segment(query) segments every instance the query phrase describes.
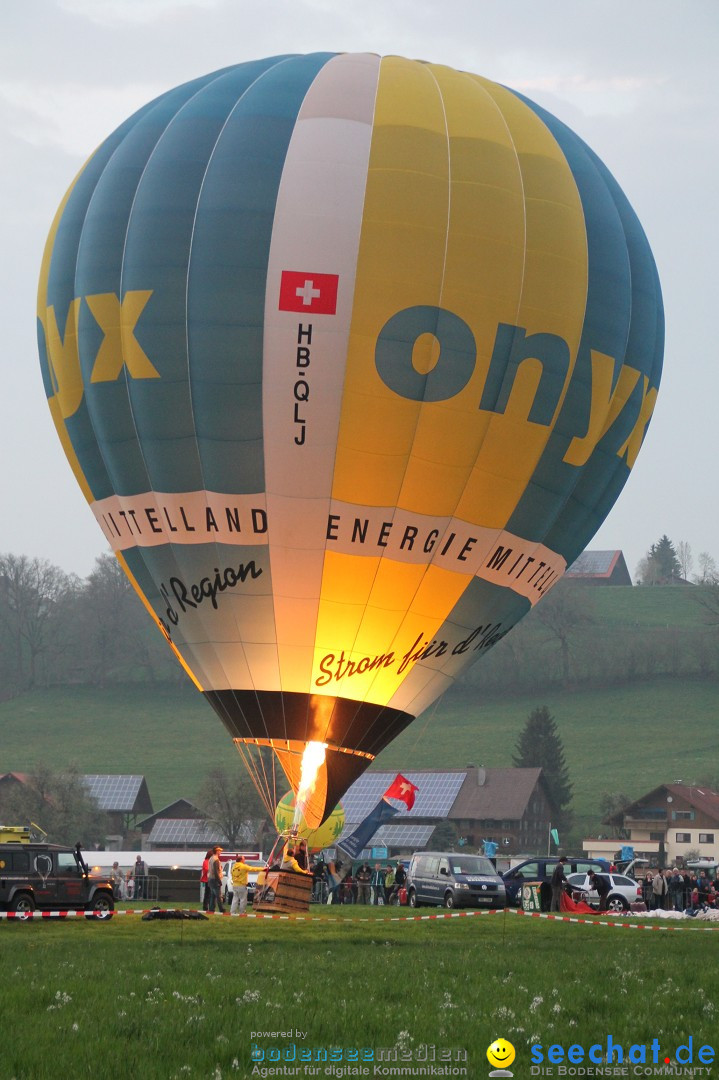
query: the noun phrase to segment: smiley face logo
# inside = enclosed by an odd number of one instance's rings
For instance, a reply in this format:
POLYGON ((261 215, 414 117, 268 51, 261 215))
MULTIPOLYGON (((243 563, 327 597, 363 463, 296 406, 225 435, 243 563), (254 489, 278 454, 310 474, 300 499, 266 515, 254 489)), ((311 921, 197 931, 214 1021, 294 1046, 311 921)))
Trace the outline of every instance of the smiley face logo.
MULTIPOLYGON (((490 1064, 495 1069, 500 1071, 500 1075, 512 1064, 516 1056, 514 1047, 510 1042, 502 1038, 498 1038, 487 1048, 487 1057, 490 1064)), ((490 1073, 490 1075, 498 1075, 495 1073, 490 1073)))

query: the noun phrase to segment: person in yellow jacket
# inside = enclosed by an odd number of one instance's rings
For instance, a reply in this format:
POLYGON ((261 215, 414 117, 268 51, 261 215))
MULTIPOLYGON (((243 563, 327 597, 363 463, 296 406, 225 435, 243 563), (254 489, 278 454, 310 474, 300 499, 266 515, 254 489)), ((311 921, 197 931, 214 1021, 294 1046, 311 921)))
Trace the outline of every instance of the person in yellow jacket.
POLYGON ((232 915, 242 914, 246 913, 248 887, 248 874, 258 869, 258 867, 244 862, 241 856, 238 856, 231 868, 231 877, 233 889, 233 895, 230 913, 232 915))
POLYGON ((304 874, 308 875, 310 872, 302 867, 295 857, 296 853, 294 847, 288 846, 285 851, 280 867, 282 871, 304 874))

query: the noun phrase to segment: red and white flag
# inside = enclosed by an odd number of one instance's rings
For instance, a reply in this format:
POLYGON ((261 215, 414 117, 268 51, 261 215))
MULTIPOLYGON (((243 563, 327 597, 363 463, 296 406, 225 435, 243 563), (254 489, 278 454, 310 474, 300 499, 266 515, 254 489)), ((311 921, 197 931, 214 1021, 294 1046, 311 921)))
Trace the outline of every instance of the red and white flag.
POLYGON ((384 797, 393 798, 404 802, 408 810, 411 810, 415 801, 415 793, 420 789, 399 773, 388 789, 384 792, 384 797))
POLYGON ((279 310, 317 314, 334 315, 336 312, 339 275, 291 271, 283 271, 281 277, 279 300, 279 310))

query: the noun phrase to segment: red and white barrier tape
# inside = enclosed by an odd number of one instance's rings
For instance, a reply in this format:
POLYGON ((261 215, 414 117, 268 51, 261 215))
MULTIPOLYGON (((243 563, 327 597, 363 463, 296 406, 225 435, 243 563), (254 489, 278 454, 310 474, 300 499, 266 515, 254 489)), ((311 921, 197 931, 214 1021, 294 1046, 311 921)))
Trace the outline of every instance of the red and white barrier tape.
MULTIPOLYGON (((713 926, 683 926, 651 923, 642 921, 618 921, 550 913, 526 912, 521 909, 508 908, 504 909, 477 909, 457 911, 443 911, 434 913, 375 917, 352 917, 342 918, 267 912, 246 912, 242 915, 231 916, 229 912, 203 912, 203 914, 224 917, 255 919, 268 919, 303 922, 342 923, 413 922, 475 917, 485 915, 500 915, 504 913, 525 917, 542 919, 566 923, 627 928, 638 930, 678 931, 685 930, 714 930, 713 926)), ((19 912, 0 912, 0 919, 27 921, 31 919, 76 918, 107 920, 111 917, 122 916, 142 915, 150 911, 194 911, 198 909, 126 909, 99 912, 80 910, 19 912)))

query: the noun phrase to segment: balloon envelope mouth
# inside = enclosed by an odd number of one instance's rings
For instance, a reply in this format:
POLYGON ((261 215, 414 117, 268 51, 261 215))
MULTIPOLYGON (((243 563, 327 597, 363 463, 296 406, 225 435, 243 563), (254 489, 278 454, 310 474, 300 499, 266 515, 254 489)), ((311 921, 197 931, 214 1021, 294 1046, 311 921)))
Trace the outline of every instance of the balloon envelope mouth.
MULTIPOLYGON (((316 829, 326 821, 349 786, 361 775, 374 759, 374 755, 361 751, 325 744, 324 760, 318 765, 313 784, 298 800, 302 798, 302 815, 308 828, 316 829)), ((296 797, 300 794, 302 783, 302 764, 309 744, 300 741, 256 738, 234 740, 243 757, 254 747, 271 749, 296 797)), ((270 780, 255 776, 255 782, 267 787, 267 797, 275 798, 269 786, 270 780)))

